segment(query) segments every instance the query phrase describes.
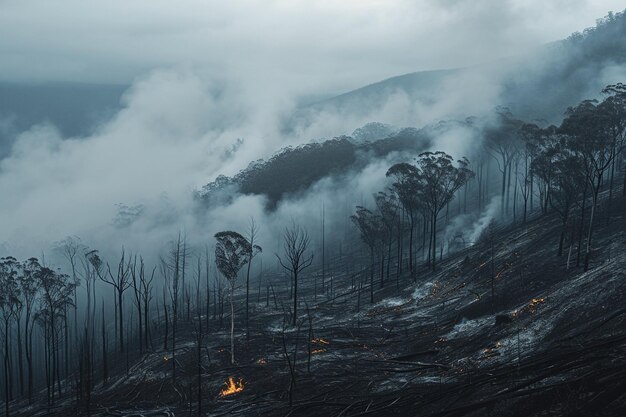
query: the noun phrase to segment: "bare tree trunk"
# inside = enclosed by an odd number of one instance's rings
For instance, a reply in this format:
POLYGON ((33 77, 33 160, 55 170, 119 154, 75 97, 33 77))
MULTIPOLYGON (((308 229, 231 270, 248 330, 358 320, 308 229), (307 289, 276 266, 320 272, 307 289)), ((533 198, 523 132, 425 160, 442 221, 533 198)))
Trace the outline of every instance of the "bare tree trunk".
POLYGON ((293 316, 293 325, 296 326, 297 319, 298 291, 298 272, 296 268, 293 272, 294 276, 294 286, 293 297, 294 301, 293 316))
POLYGON ((580 266, 582 242, 584 231, 584 226, 585 214, 587 194, 588 186, 587 181, 585 181, 585 186, 583 192, 581 210, 581 214, 579 226, 579 231, 577 251, 577 256, 576 267, 580 266))
POLYGON ((206 284, 206 322, 207 334, 209 330, 210 305, 210 280, 209 282, 210 268, 208 246, 205 250, 205 262, 206 284))
POLYGON ((563 221, 563 225, 560 236, 558 251, 558 256, 560 257, 562 256, 563 246, 566 229, 567 223, 567 219, 564 219, 563 221))
POLYGON ((120 352, 124 353, 124 340, 123 319, 123 293, 122 291, 118 291, 118 306, 119 312, 118 316, 119 322, 120 346, 120 352))
POLYGON ((167 306, 164 302, 164 306, 165 326, 164 345, 164 350, 168 351, 168 334, 169 326, 168 311, 167 306))
POLYGON ((593 228, 593 224, 595 212, 597 205, 598 195, 602 178, 601 175, 598 179, 598 183, 594 190, 594 194, 592 200, 592 205, 589 224, 586 248, 584 267, 584 271, 588 271, 591 249, 591 241, 593 228))
POLYGON ((372 263, 370 269, 370 303, 374 304, 374 269, 375 265, 374 258, 374 251, 373 247, 370 247, 370 258, 372 263))
POLYGON ((613 193, 614 174, 615 170, 615 158, 613 155, 612 159, 610 176, 609 185, 609 194, 607 204, 606 213, 606 222, 607 226, 609 225, 611 216, 611 209, 613 193))
POLYGON ((234 293, 235 281, 231 279, 230 305, 231 309, 231 364, 235 365, 234 337, 234 299, 233 301, 234 293))
POLYGON ((10 393, 9 370, 9 352, 10 354, 9 345, 9 341, 10 337, 9 332, 9 319, 5 317, 5 333, 4 356, 4 377, 5 399, 5 416, 9 417, 10 413, 9 411, 10 393))
POLYGON ((506 177, 507 179, 506 170, 506 164, 504 164, 504 158, 503 161, 503 165, 502 174, 501 195, 501 217, 504 217, 505 211, 505 202, 506 182, 506 177))
POLYGON ((412 279, 415 280, 414 268, 413 259, 413 246, 414 224, 414 215, 413 213, 409 213, 410 232, 409 233, 409 268, 410 274, 412 279))
POLYGON ((432 271, 436 271, 436 251, 437 247, 436 246, 437 218, 437 214, 435 212, 432 217, 432 239, 433 243, 432 245, 433 249, 432 264, 432 271))
MULTIPOLYGON (((19 373, 20 393, 20 397, 24 397, 24 384, 23 361, 22 343, 21 328, 21 318, 18 316, 16 320, 17 326, 17 331, 18 353, 18 369, 19 373)), ((66 352, 67 350, 67 343, 66 345, 66 352)))
POLYGON ((102 356, 103 378, 103 384, 108 380, 108 366, 107 355, 108 345, 106 335, 105 317, 104 308, 104 301, 102 304, 102 324, 101 328, 102 346, 102 356))
POLYGON ((249 288, 250 272, 252 260, 252 256, 250 258, 247 265, 246 282, 246 314, 245 318, 246 326, 246 339, 249 340, 249 288))
POLYGON ((323 201, 322 203, 322 288, 324 288, 325 276, 325 207, 323 201))
MULTIPOLYGON (((201 313, 202 309, 198 305, 198 322, 199 330, 198 328, 197 351, 197 387, 198 417, 202 416, 202 362, 201 358, 202 334, 202 324, 201 313)), ((200 298, 200 294, 199 287, 200 277, 198 277, 198 301, 200 298)))
POLYGON ((33 378, 33 368, 32 345, 32 325, 29 330, 30 314, 27 312, 25 324, 25 333, 24 338, 25 352, 27 364, 28 388, 28 396, 29 404, 32 404, 32 396, 34 387, 33 378))

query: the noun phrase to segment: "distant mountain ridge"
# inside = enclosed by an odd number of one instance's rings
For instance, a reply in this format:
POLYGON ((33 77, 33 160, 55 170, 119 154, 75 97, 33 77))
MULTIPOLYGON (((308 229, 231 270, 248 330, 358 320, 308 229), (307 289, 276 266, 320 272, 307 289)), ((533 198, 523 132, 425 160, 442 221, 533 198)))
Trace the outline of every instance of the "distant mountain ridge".
POLYGON ((389 78, 313 104, 301 110, 297 116, 302 121, 310 115, 323 111, 365 116, 395 93, 401 93, 412 100, 419 100, 426 105, 436 102, 448 83, 459 77, 482 72, 495 77, 492 82, 502 82, 501 101, 493 104, 509 107, 515 115, 528 120, 548 117, 552 123, 560 118, 567 107, 586 98, 588 94, 596 94, 606 83, 615 82, 626 73, 626 13, 611 13, 598 21, 596 26, 573 34, 565 40, 549 43, 531 54, 498 60, 487 64, 463 68, 425 71, 410 73, 389 78))

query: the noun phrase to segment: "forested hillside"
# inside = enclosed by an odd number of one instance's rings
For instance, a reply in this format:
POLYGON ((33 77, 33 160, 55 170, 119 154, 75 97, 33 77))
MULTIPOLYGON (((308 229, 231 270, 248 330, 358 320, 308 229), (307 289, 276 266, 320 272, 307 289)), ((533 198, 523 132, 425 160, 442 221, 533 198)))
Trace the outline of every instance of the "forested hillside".
MULTIPOLYGON (((491 65, 472 69, 499 86, 497 96, 481 97, 490 104, 485 112, 459 98, 467 111, 406 128, 382 119, 362 120, 352 134, 284 148, 229 177, 221 174, 205 186, 170 194, 158 187, 165 177, 145 174, 149 167, 176 163, 178 146, 215 162, 214 150, 225 150, 226 163, 245 147, 238 135, 220 134, 222 149, 190 138, 210 134, 187 124, 222 114, 210 103, 216 114, 181 111, 175 124, 164 123, 151 90, 141 99, 150 111, 123 113, 104 135, 129 126, 131 134, 151 133, 149 143, 167 155, 142 165, 126 155, 148 151, 121 141, 118 149, 109 150, 101 139, 94 148, 81 139, 46 141, 44 136, 31 138, 20 152, 32 152, 42 168, 18 184, 34 187, 47 176, 57 176, 55 192, 86 172, 93 174, 77 185, 99 204, 108 190, 123 189, 130 202, 137 192, 118 171, 127 168, 159 193, 155 202, 113 203, 118 210, 109 226, 90 222, 86 237, 68 230, 48 249, 17 257, 0 245, 0 398, 3 416, 173 417, 178 416, 501 416, 626 416, 626 85, 625 81, 626 14, 618 12, 598 22, 597 26, 528 57, 497 64, 507 68, 495 78, 491 65), (50 156, 72 151, 70 145, 96 153, 108 163, 90 172, 87 152, 70 154, 79 172, 50 169, 50 156), (52 151, 36 147, 38 139, 52 151)), ((379 83, 313 106, 293 117, 299 122, 330 110, 339 119, 357 103, 374 107, 399 90, 429 107, 451 77, 466 77, 468 69, 409 75, 379 83)), ((58 201, 70 194, 43 193, 48 222, 40 233, 51 233, 62 214, 58 201)), ((4 183, 23 179, 11 170, 18 159, 0 160, 4 183)), ((167 109, 175 111, 183 100, 167 82, 167 109)), ((187 158, 171 172, 207 177, 205 167, 187 171, 187 158)), ((39 200, 26 196, 27 216, 39 200)), ((196 93, 197 79, 185 86, 196 93)), ((7 211, 14 196, 5 194, 7 211)), ((207 103, 200 93, 194 103, 207 103)))
MULTIPOLYGON (((310 234, 304 222, 285 223, 273 266, 258 262, 269 242, 258 232, 263 225, 252 220, 244 234, 228 230, 215 234, 215 250, 190 246, 184 234, 179 235, 155 264, 148 264, 140 253, 122 251, 118 259, 108 259, 73 236, 59 243, 58 249, 70 267, 67 274, 35 258, 22 260, 4 256, 0 264, 5 415, 164 415, 211 412, 267 415, 328 413, 346 415, 405 413, 415 408, 428 415, 479 415, 486 409, 501 410, 514 405, 526 415, 543 415, 546 409, 558 414, 572 407, 572 390, 593 400, 594 408, 615 416, 624 411, 623 362, 625 357, 623 264, 626 197, 626 85, 607 85, 602 102, 584 101, 568 109, 561 126, 542 127, 516 119, 505 109, 500 109, 495 120, 483 126, 482 137, 473 153, 477 160, 455 159, 444 152, 402 148, 406 135, 358 145, 345 138, 283 152, 266 163, 258 163, 237 179, 241 185, 278 198, 297 173, 302 185, 356 162, 358 150, 376 156, 407 149, 418 156, 388 165, 386 190, 372 190, 374 205, 356 206, 350 217, 355 228, 343 234, 322 228, 321 235, 310 234), (79 302, 79 289, 86 292, 86 302, 79 302), (442 394, 456 398, 451 404, 442 394)), ((448 131, 451 124, 441 124, 423 131, 448 131)))

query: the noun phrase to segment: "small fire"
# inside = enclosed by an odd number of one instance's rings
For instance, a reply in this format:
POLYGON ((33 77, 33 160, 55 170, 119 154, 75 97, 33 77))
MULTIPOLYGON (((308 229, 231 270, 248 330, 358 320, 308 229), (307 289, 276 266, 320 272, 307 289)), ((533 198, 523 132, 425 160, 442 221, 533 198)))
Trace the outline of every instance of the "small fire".
POLYGON ((530 303, 528 307, 528 309, 530 313, 534 313, 537 309, 540 304, 545 303, 545 298, 533 298, 530 303))
POLYGON ((521 314, 526 312, 530 314, 534 314, 538 309, 540 305, 546 302, 546 298, 533 298, 529 303, 529 304, 519 309, 514 310, 511 314, 512 317, 515 318, 519 317, 521 314))
POLYGON ((320 338, 315 338, 311 340, 311 343, 323 345, 329 345, 330 343, 330 342, 324 339, 320 338))
POLYGON ((311 354, 317 354, 326 352, 326 349, 320 348, 321 349, 316 349, 311 351, 311 354))
POLYGON ((240 378, 238 382, 235 382, 234 378, 233 377, 229 377, 228 382, 225 382, 226 388, 222 389, 220 392, 220 396, 224 397, 225 396, 232 395, 239 392, 243 391, 244 387, 244 383, 242 379, 240 378))

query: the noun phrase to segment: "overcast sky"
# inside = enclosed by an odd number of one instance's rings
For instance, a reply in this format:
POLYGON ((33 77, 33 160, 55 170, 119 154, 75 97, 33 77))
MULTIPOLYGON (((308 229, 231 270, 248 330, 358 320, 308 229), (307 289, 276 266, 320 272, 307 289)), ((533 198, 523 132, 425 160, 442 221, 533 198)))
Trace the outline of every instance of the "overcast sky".
POLYGON ((565 37, 572 32, 592 25, 610 10, 619 11, 624 7, 623 1, 609 0, 228 0, 89 0, 0 0, 0 80, 9 81, 51 80, 126 84, 155 68, 186 66, 205 72, 213 79, 226 79, 288 88, 293 93, 322 93, 349 89, 395 75, 412 71, 471 65, 504 56, 565 37))
MULTIPOLYGON (((497 102, 499 86, 486 73, 452 80, 436 105, 411 102, 405 94, 393 94, 381 102, 381 111, 353 121, 325 112, 314 115, 311 124, 293 134, 282 135, 283 118, 292 113, 299 94, 334 94, 406 72, 469 65, 514 55, 594 25, 596 19, 622 7, 618 1, 542 0, 223 0, 0 0, 0 81, 68 81, 130 84, 119 112, 89 137, 65 138, 49 123, 38 124, 18 135, 9 156, 0 161, 0 195, 12 197, 0 200, 0 252, 23 256, 36 254, 68 235, 77 235, 101 248, 108 247, 115 251, 123 244, 161 244, 181 230, 196 230, 197 212, 192 193, 219 174, 233 175, 257 158, 266 157, 282 147, 345 133, 372 120, 387 121, 387 116, 405 115, 399 126, 418 126, 461 108, 476 115, 478 102, 490 110, 497 102), (119 228, 119 207, 129 207, 142 214, 129 225, 119 228), (232 151, 242 137, 245 144, 232 151)), ((204 214, 209 223, 199 232, 204 240, 212 229, 245 225, 249 215, 262 212, 261 196, 252 201, 237 199, 238 208, 204 214)), ((385 163, 354 178, 366 185, 384 178, 385 163)), ((463 135, 455 133, 446 150, 457 156, 465 155, 463 135)), ((305 208, 316 210, 314 202, 294 203, 277 218, 287 218, 305 208)), ((379 188, 351 184, 349 188, 366 194, 379 188)))

